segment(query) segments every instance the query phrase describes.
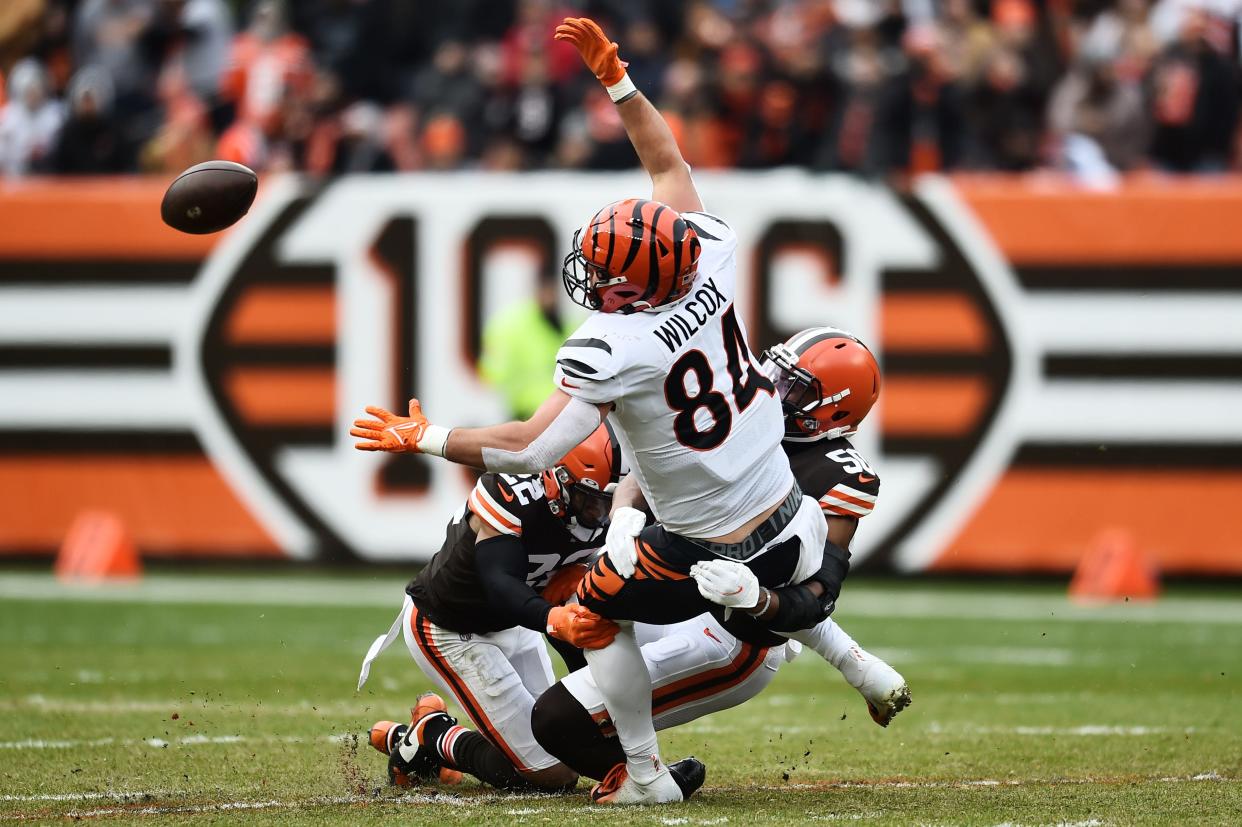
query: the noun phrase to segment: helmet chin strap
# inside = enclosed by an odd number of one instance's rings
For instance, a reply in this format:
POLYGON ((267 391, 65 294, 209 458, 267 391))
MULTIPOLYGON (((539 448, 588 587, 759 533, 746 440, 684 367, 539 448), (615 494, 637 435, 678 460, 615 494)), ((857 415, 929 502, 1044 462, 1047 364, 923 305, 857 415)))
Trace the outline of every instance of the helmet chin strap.
POLYGON ((793 436, 786 434, 781 441, 787 442, 808 443, 822 440, 833 439, 849 435, 856 433, 856 429, 851 426, 833 428, 816 434, 809 434, 802 436, 793 436))

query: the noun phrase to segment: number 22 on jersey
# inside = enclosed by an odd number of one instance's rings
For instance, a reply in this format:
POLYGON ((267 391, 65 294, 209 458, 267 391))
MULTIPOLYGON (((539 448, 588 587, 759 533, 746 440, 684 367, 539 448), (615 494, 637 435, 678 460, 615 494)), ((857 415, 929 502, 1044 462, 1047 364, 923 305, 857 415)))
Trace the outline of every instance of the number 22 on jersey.
MULTIPOLYGON (((703 451, 714 449, 723 443, 732 429, 733 413, 725 394, 714 389, 715 376, 707 357, 701 350, 691 349, 673 364, 664 383, 665 397, 671 409, 677 412, 674 422, 674 433, 679 443, 691 449, 703 451), (705 430, 699 430, 695 418, 699 409, 705 409, 711 417, 711 425, 705 430), (696 388, 692 393, 685 382, 689 374, 694 374, 696 388)), ((727 370, 732 380, 732 394, 738 413, 746 410, 760 391, 773 395, 775 386, 754 365, 735 313, 735 308, 731 305, 720 318, 727 370)))

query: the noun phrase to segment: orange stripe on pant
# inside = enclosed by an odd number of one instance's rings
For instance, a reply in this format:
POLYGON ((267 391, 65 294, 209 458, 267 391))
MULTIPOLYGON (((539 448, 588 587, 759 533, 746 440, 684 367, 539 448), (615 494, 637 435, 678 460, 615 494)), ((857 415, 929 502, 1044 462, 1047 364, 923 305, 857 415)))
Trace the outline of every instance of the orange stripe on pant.
MULTIPOLYGON (((729 664, 712 670, 692 675, 681 680, 653 689, 652 715, 656 716, 668 712, 688 703, 730 690, 747 680, 765 661, 768 650, 744 642, 742 648, 729 664)), ((591 715, 604 735, 614 735, 616 730, 606 709, 591 715)))
POLYGON ((520 772, 530 772, 500 735, 487 717, 481 705, 436 646, 432 637, 431 623, 419 613, 416 607, 411 607, 410 626, 417 644, 428 660, 444 679, 460 704, 483 734, 499 748, 520 772))
POLYGON ((658 688, 653 693, 653 715, 658 715, 692 701, 731 689, 746 680, 764 661, 767 649, 757 649, 753 644, 743 643, 738 655, 727 665, 705 672, 697 674, 658 688), (734 677, 721 684, 720 679, 735 673, 734 677), (681 694, 695 687, 699 688, 686 694, 681 694), (742 667, 752 658, 748 666, 742 667))

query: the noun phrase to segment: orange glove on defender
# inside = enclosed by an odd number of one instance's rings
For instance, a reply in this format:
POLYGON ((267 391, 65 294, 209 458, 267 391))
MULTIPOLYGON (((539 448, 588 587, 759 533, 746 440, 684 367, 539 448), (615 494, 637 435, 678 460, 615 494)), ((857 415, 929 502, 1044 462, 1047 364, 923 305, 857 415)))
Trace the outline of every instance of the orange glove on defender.
POLYGON ((637 90, 624 71, 627 64, 618 58, 618 43, 609 41, 598 24, 588 18, 565 18, 555 31, 555 39, 570 42, 577 49, 586 65, 606 89, 614 103, 619 103, 635 94, 637 90))
POLYGON ((554 606, 549 613, 547 619, 547 633, 576 647, 586 649, 596 649, 603 648, 610 644, 619 631, 617 624, 576 603, 564 606, 554 606))
POLYGON ((364 410, 379 420, 356 419, 349 433, 360 440, 354 447, 359 450, 373 451, 424 453, 442 457, 450 429, 430 424, 423 413, 418 399, 410 399, 408 405, 409 417, 401 417, 379 406, 367 406, 364 410))

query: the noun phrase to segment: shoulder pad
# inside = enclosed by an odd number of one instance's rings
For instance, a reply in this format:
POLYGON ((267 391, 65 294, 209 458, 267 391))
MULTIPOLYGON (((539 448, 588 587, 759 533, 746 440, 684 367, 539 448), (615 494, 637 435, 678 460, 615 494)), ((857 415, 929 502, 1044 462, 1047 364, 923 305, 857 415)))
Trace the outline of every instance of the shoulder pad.
POLYGON ((878 473, 846 438, 839 438, 817 443, 809 443, 791 458, 791 465, 804 493, 817 498, 825 514, 858 518, 869 514, 873 509, 878 497, 880 483, 878 473))
POLYGON ((522 537, 522 518, 529 515, 528 509, 546 499, 540 478, 536 475, 513 475, 489 473, 482 476, 471 493, 468 502, 470 511, 499 533, 522 537))
POLYGON ((571 395, 595 403, 612 402, 621 395, 619 375, 623 358, 619 343, 605 332, 599 330, 589 320, 558 349, 554 381, 556 386, 571 395))
POLYGON ((682 217, 690 224, 702 241, 711 242, 720 242, 734 238, 735 234, 730 226, 723 219, 706 212, 681 212, 682 217))

